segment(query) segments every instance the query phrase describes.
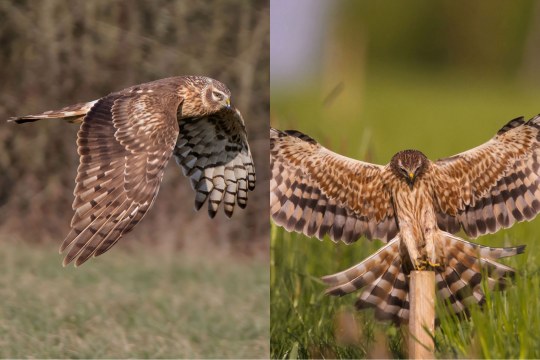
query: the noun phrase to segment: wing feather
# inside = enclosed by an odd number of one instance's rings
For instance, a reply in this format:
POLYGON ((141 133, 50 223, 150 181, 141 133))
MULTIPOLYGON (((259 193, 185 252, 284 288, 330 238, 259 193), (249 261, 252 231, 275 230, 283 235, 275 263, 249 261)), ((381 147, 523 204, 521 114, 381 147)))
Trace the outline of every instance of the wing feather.
POLYGON ((101 254, 110 248, 124 234, 131 230, 144 216, 155 200, 163 175, 164 168, 170 157, 178 135, 178 124, 176 118, 177 109, 182 99, 172 93, 161 93, 141 92, 139 93, 116 93, 103 98, 96 102, 84 119, 78 134, 78 148, 80 160, 74 193, 75 197, 72 208, 76 211, 71 222, 72 229, 65 239, 60 250, 67 252, 64 262, 64 266, 75 260, 76 267, 92 257, 101 254))
POLYGON ((521 118, 513 119, 501 129, 494 138, 476 148, 448 158, 439 160, 433 164, 433 187, 438 208, 438 224, 441 229, 453 233, 461 228, 472 238, 488 233, 493 233, 502 228, 508 228, 517 222, 533 219, 540 211, 540 146, 540 115, 526 122, 521 118))
POLYGON ((241 208, 245 208, 247 201, 247 192, 255 188, 255 171, 252 157, 247 140, 247 135, 243 118, 237 109, 229 108, 208 116, 187 118, 183 118, 180 123, 180 131, 174 151, 175 159, 185 175, 189 177, 191 185, 195 192, 195 209, 198 210, 208 201, 208 213, 210 217, 215 217, 219 207, 223 203, 224 212, 227 217, 232 217, 236 203, 241 208))
POLYGON ((310 137, 297 131, 289 131, 285 132, 270 128, 270 161, 271 165, 270 198, 270 207, 271 215, 276 224, 284 227, 289 231, 295 231, 320 238, 328 234, 334 241, 352 242, 363 236, 380 239, 386 241, 397 234, 397 226, 389 194, 384 185, 387 173, 384 167, 347 158, 332 152, 320 145, 310 137))

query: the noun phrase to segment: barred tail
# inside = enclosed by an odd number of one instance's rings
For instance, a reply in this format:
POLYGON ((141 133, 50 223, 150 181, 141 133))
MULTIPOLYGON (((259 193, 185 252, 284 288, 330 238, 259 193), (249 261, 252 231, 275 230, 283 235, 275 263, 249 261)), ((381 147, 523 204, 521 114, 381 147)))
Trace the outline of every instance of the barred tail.
POLYGON ((68 106, 58 110, 53 110, 44 112, 39 114, 22 116, 23 117, 12 117, 7 120, 9 122, 14 122, 18 124, 37 121, 47 119, 62 119, 71 123, 81 123, 84 117, 89 111, 92 107, 97 101, 90 102, 80 103, 68 106))
POLYGON ((446 265, 436 273, 436 286, 439 299, 450 303, 454 313, 461 313, 468 314, 468 306, 475 303, 482 305, 485 299, 485 295, 482 288, 482 280, 485 276, 485 281, 489 290, 503 290, 510 285, 515 273, 514 269, 503 264, 496 262, 495 260, 523 253, 526 246, 496 248, 484 246, 466 241, 446 232, 441 232, 443 241, 440 246, 444 249, 446 265))
POLYGON ((400 247, 401 239, 398 235, 375 253, 360 263, 339 273, 323 277, 324 281, 330 286, 326 291, 327 294, 342 296, 362 288, 363 290, 356 303, 357 308, 362 309, 374 306, 376 318, 383 320, 390 319, 397 321, 408 320, 409 304, 408 291, 409 293, 408 273, 402 265, 402 257, 400 253, 400 247))
MULTIPOLYGON (((487 247, 468 242, 446 232, 441 232, 441 242, 437 245, 442 251, 443 257, 441 267, 436 268, 436 286, 438 298, 450 304, 452 311, 458 314, 462 313, 467 314, 469 305, 476 303, 483 304, 485 296, 481 286, 483 276, 487 275, 486 284, 490 290, 503 289, 509 284, 508 278, 514 276, 515 270, 494 260, 523 253, 525 246, 502 248, 487 247)), ((356 303, 357 309, 374 308, 376 318, 382 320, 391 320, 397 323, 407 323, 409 316, 409 277, 410 267, 408 258, 404 258, 400 252, 400 239, 399 235, 374 254, 362 262, 342 272, 324 277, 323 280, 330 286, 325 293, 340 296, 362 289, 361 293, 356 303)))

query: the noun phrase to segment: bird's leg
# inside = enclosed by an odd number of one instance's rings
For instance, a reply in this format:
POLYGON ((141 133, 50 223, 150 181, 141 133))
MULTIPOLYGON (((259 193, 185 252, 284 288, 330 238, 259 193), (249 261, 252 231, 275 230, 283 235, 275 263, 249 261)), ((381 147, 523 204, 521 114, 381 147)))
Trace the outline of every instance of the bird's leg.
POLYGON ((418 251, 422 248, 416 240, 419 236, 415 235, 418 232, 413 230, 407 223, 403 223, 401 229, 401 233, 403 241, 403 245, 405 245, 407 251, 412 264, 415 270, 419 270, 421 271, 426 269, 425 255, 422 254, 418 251))
POLYGON ((426 260, 425 262, 427 267, 434 269, 442 265, 438 262, 438 258, 436 248, 436 243, 440 244, 442 240, 440 237, 440 232, 436 228, 436 227, 433 223, 431 226, 428 223, 424 228, 425 247, 426 255, 426 260))

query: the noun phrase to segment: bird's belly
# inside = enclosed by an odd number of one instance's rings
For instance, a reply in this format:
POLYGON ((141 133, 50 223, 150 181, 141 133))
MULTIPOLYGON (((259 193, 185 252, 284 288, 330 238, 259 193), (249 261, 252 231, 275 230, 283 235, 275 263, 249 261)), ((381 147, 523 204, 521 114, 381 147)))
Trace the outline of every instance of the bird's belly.
POLYGON ((408 189, 396 193, 394 197, 394 202, 401 238, 408 254, 413 264, 419 259, 427 259, 436 263, 436 257, 435 252, 438 230, 434 205, 426 188, 419 186, 418 188, 408 189))

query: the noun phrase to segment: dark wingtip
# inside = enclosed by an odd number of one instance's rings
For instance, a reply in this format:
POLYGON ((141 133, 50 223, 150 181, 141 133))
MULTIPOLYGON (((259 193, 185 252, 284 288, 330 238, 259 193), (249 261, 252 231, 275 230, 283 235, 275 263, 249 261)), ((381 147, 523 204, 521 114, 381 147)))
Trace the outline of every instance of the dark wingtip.
POLYGON ((37 121, 39 119, 20 117, 12 117, 7 120, 8 123, 15 123, 20 124, 24 123, 33 122, 37 121))
POLYGON ((245 209, 247 205, 247 202, 237 202, 238 206, 242 209, 245 209))
POLYGON ((525 123, 524 117, 522 116, 521 116, 514 119, 513 119, 503 126, 497 133, 497 135, 500 135, 516 127, 520 126, 525 123))
POLYGON ((233 216, 234 208, 231 210, 224 210, 224 212, 226 216, 226 217, 230 219, 233 216))
POLYGON ((194 209, 195 211, 199 211, 200 210, 204 203, 204 202, 195 201, 194 205, 194 209))
POLYGON ((285 130, 284 133, 291 136, 296 137, 302 140, 312 144, 317 144, 317 141, 310 136, 297 130, 285 130))
POLYGON ((270 133, 276 137, 283 137, 290 136, 295 137, 312 144, 317 144, 317 141, 308 135, 301 132, 297 130, 284 130, 284 131, 270 127, 270 133))
POLYGON ((516 247, 516 254, 520 254, 524 253, 526 246, 527 245, 520 245, 516 247))

